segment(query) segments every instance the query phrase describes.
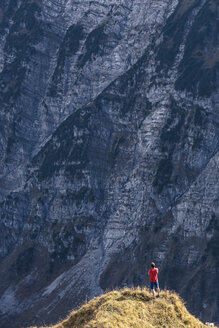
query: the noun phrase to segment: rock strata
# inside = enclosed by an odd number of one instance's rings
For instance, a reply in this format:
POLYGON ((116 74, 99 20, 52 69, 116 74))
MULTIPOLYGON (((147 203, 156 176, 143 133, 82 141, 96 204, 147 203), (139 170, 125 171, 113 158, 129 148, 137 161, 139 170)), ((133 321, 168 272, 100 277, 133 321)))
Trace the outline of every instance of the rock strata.
POLYGON ((219 322, 217 278, 219 269, 218 252, 218 200, 219 162, 218 131, 219 125, 218 66, 218 0, 121 1, 49 1, 11 1, 0 3, 0 20, 1 38, 0 61, 1 139, 0 180, 1 194, 0 213, 0 313, 1 327, 14 327, 15 319, 18 327, 55 323, 73 308, 111 288, 146 284, 146 269, 152 258, 160 268, 160 284, 180 293, 186 301, 190 311, 202 320, 219 322))

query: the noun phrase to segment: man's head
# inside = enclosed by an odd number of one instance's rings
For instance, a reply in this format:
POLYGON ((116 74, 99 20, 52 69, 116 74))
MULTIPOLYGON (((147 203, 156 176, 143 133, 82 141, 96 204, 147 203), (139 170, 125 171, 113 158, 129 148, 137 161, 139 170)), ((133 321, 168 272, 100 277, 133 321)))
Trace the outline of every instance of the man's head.
POLYGON ((151 264, 151 268, 155 268, 155 263, 153 261, 151 264))

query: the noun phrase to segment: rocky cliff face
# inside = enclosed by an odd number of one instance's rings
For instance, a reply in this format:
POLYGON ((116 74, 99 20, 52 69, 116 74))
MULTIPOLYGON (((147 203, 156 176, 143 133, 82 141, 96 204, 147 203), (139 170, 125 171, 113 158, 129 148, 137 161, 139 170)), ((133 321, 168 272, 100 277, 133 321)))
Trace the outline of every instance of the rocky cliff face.
POLYGON ((219 66, 218 37, 218 0, 118 1, 24 1, 4 1, 0 6, 1 48, 0 52, 1 146, 1 172, 0 305, 1 327, 12 327, 16 319, 17 327, 56 322, 75 306, 107 289, 118 286, 144 285, 146 281, 146 269, 152 258, 160 268, 160 285, 177 290, 186 300, 191 311, 202 319, 218 321, 218 291, 217 277, 219 268, 218 249, 218 190, 219 172, 218 135, 219 121, 218 70, 219 66))

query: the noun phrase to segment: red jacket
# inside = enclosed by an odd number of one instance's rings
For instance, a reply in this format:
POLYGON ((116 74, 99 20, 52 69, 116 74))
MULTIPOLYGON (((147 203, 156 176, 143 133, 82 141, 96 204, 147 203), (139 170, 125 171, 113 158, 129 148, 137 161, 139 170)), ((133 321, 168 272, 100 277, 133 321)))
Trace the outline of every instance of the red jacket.
POLYGON ((159 272, 158 268, 152 268, 148 271, 148 275, 150 276, 150 282, 157 282, 158 280, 158 270, 159 272))

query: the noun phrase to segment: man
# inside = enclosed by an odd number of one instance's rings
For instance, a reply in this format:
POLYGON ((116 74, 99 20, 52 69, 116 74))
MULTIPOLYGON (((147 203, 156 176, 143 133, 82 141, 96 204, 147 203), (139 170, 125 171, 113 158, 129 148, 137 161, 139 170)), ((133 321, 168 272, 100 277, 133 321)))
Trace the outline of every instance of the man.
POLYGON ((159 289, 158 274, 158 270, 159 272, 158 268, 155 268, 155 264, 153 261, 151 264, 151 268, 148 272, 148 274, 150 277, 150 288, 153 293, 153 294, 155 298, 155 287, 157 292, 158 293, 157 297, 159 297, 160 290, 159 289))

